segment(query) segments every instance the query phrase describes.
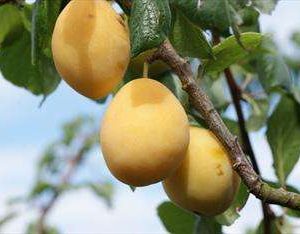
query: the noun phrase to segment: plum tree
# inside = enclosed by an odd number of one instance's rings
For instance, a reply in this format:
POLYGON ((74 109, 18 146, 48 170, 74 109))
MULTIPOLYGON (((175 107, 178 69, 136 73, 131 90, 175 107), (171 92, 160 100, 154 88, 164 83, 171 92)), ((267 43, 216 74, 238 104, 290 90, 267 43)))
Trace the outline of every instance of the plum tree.
POLYGON ((228 208, 233 200, 240 184, 240 178, 232 169, 230 160, 225 150, 213 134, 213 133, 208 130, 195 127, 190 127, 190 142, 185 159, 177 170, 163 182, 164 189, 171 200, 181 207, 199 214, 209 216, 220 214, 228 208))
POLYGON ((90 1, 72 0, 64 9, 58 17, 53 34, 52 43, 53 58, 57 69, 64 80, 77 91, 85 96, 97 99, 105 96, 121 81, 129 63, 129 58, 130 46, 128 29, 122 17, 118 15, 109 3, 105 1, 90 1))
POLYGON ((108 167, 114 176, 123 182, 135 186, 143 186, 155 183, 164 179, 177 169, 184 157, 189 143, 189 129, 188 120, 185 112, 179 101, 176 98, 166 87, 159 82, 148 78, 142 78, 131 81, 120 89, 105 113, 101 128, 100 139, 103 154, 108 167))

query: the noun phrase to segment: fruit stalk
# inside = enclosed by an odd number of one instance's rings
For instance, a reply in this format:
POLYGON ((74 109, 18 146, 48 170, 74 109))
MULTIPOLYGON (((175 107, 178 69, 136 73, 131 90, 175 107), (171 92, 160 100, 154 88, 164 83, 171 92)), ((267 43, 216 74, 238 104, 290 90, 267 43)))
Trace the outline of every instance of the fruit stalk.
POLYGON ((182 83, 182 87, 189 95, 190 100, 195 109, 200 112, 209 127, 227 150, 231 157, 233 167, 237 172, 251 193, 261 200, 271 204, 276 204, 294 209, 300 210, 300 195, 286 190, 282 188, 275 188, 265 183, 255 171, 243 151, 241 146, 238 141, 237 137, 231 134, 218 113, 207 95, 196 83, 193 77, 193 73, 190 64, 185 60, 179 56, 169 41, 167 40, 162 43, 154 54, 149 58, 148 62, 150 63, 158 59, 162 60, 169 65, 172 69, 179 77, 182 83))

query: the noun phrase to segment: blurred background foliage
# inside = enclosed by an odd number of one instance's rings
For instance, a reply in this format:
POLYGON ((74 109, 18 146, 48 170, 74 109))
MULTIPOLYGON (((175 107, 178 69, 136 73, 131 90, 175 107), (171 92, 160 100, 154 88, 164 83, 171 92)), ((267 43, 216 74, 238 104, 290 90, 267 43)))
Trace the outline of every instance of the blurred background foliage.
MULTIPOLYGON (((294 32, 290 39, 297 51, 295 56, 289 56, 281 53, 271 35, 260 34, 259 14, 271 14, 277 4, 277 0, 163 0, 144 0, 116 1, 115 6, 128 14, 131 37, 132 61, 122 83, 116 89, 113 94, 126 83, 141 76, 141 67, 147 55, 142 58, 140 62, 134 62, 141 53, 149 53, 168 37, 180 55, 186 57, 192 65, 197 82, 205 89, 230 130, 242 141, 240 121, 228 114, 233 105, 228 77, 223 71, 229 68, 238 89, 238 101, 243 111, 247 132, 263 131, 266 135, 273 154, 274 167, 278 181, 268 181, 275 186, 282 187, 298 192, 296 186, 285 183, 298 160, 300 151, 300 32, 294 32), (126 3, 133 3, 131 11, 126 3)), ((54 66, 51 51, 51 37, 56 19, 69 0, 37 0, 31 3, 20 0, 5 0, 0 2, 0 69, 4 78, 15 85, 26 89, 33 94, 42 96, 42 103, 51 93, 55 91, 61 80, 54 66)), ((45 150, 36 166, 36 179, 29 193, 19 197, 13 197, 7 202, 10 212, 0 219, 0 227, 20 215, 16 204, 23 203, 39 211, 39 218, 28 225, 27 233, 59 233, 58 228, 47 226, 47 215, 59 197, 72 190, 83 188, 91 190, 111 208, 114 188, 110 181, 88 181, 77 183, 72 180, 79 167, 84 165, 86 156, 94 147, 98 147, 98 126, 93 119, 87 116, 81 116, 63 125, 61 137, 51 144, 45 150)), ((211 218, 202 217, 183 211, 169 202, 162 203, 158 208, 158 214, 167 231, 173 233, 220 233, 223 225, 231 225, 239 216, 239 212, 246 203, 249 195, 246 187, 242 185, 234 202, 228 210, 219 216, 211 218)), ((189 103, 188 96, 181 88, 180 81, 165 64, 150 65, 151 77, 161 82, 169 88, 181 102, 189 115, 191 124, 206 127, 201 117, 189 103)), ((300 212, 283 209, 283 215, 272 217, 272 233, 293 233, 292 227, 284 217, 288 216, 299 218, 300 212)), ((248 232, 251 233, 262 233, 262 224, 248 232)), ((105 98, 97 101, 100 105, 109 101, 105 98)))

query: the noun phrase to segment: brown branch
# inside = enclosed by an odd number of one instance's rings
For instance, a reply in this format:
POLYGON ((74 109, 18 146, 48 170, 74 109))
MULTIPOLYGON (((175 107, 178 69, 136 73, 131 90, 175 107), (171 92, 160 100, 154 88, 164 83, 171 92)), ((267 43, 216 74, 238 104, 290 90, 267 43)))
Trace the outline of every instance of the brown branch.
POLYGON ((262 180, 257 174, 248 160, 241 147, 237 139, 237 137, 232 135, 226 126, 207 95, 196 83, 193 77, 193 73, 190 64, 185 60, 179 56, 168 40, 166 40, 149 59, 149 63, 154 61, 160 59, 167 63, 179 77, 182 83, 182 87, 189 95, 190 100, 195 109, 200 112, 208 126, 224 146, 227 150, 231 158, 234 168, 240 176, 243 181, 248 188, 250 192, 263 201, 272 204, 276 204, 294 209, 300 210, 300 195, 292 192, 287 191, 282 188, 275 188, 262 181, 262 180))
MULTIPOLYGON (((45 221, 49 212, 52 208, 60 196, 61 195, 61 191, 60 189, 65 186, 70 182, 72 176, 82 161, 83 158, 87 150, 83 147, 78 153, 78 154, 69 161, 69 167, 66 171, 65 174, 62 175, 60 184, 55 191, 47 205, 41 208, 41 211, 39 219, 37 225, 37 234, 46 234, 45 231, 45 221)), ((90 137, 88 136, 86 139, 90 137)))
MULTIPOLYGON (((261 175, 258 165, 251 143, 246 126, 245 120, 241 104, 242 96, 243 92, 239 85, 236 82, 231 72, 230 68, 225 68, 224 72, 230 91, 234 106, 237 114, 239 127, 241 135, 243 148, 244 152, 248 155, 255 171, 259 175, 261 175)), ((271 234, 271 223, 273 218, 274 220, 275 215, 271 208, 268 204, 263 201, 261 201, 262 210, 264 219, 263 220, 264 230, 264 234, 271 234)), ((212 33, 213 40, 213 44, 216 45, 220 43, 220 38, 218 34, 214 30, 212 33)))
MULTIPOLYGON (((245 120, 241 105, 242 93, 241 89, 235 81, 231 71, 228 67, 224 72, 230 91, 235 109, 237 114, 240 131, 243 145, 244 152, 248 155, 252 163, 253 167, 255 171, 258 175, 261 175, 250 140, 246 126, 245 120)), ((264 233, 267 234, 271 234, 271 223, 275 216, 270 206, 263 201, 261 201, 261 203, 263 214, 264 233)))

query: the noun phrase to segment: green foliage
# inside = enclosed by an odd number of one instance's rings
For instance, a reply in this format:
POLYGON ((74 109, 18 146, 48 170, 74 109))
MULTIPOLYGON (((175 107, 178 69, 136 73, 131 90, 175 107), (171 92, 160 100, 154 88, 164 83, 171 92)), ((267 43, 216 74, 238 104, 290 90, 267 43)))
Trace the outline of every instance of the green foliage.
POLYGON ((260 10, 263 13, 269 14, 274 10, 276 5, 279 0, 254 0, 253 2, 253 6, 260 10))
POLYGON ((266 91, 272 91, 275 87, 279 87, 290 88, 291 82, 289 71, 287 66, 282 56, 279 52, 274 42, 269 38, 265 37, 262 43, 261 48, 261 52, 257 54, 256 61, 256 69, 260 80, 262 85, 266 91))
MULTIPOLYGON (((271 36, 260 35, 259 20, 260 13, 271 14, 279 0, 133 0, 131 13, 127 7, 126 10, 129 20, 132 58, 149 49, 158 47, 164 40, 169 39, 179 54, 191 63, 195 78, 200 87, 207 93, 230 131, 241 140, 239 122, 228 118, 227 112, 232 106, 226 79, 222 73, 225 68, 232 67, 235 81, 240 86, 242 94, 242 104, 245 109, 248 131, 257 131, 267 127, 266 134, 273 154, 274 166, 279 183, 269 183, 276 187, 286 186, 288 190, 300 193, 296 188, 286 184, 286 180, 300 157, 300 72, 299 59, 284 57, 271 36), (281 99, 274 112, 270 115, 274 102, 273 95, 279 91, 281 99), (211 43, 220 37, 221 42, 212 48, 211 43), (243 86, 247 76, 252 76, 248 84, 243 86), (198 76, 196 76, 198 63, 198 76)), ((55 90, 61 80, 54 66, 51 53, 51 38, 54 25, 60 12, 70 0, 38 0, 33 4, 23 3, 22 7, 16 4, 0 4, 0 69, 4 78, 17 86, 22 87, 34 94, 46 96, 55 90)), ((76 164, 71 174, 84 164, 84 159, 93 148, 98 145, 98 128, 92 118, 81 116, 63 126, 61 137, 46 148, 37 165, 37 176, 29 194, 17 202, 45 203, 45 195, 51 198, 61 195, 73 189, 89 189, 110 207, 114 193, 114 186, 108 181, 94 182, 98 180, 76 183, 68 176, 70 165, 76 164)), ((205 233, 221 233, 221 225, 232 225, 239 216, 239 212, 246 204, 249 194, 246 187, 243 183, 231 207, 222 214, 215 217, 200 217, 179 208, 170 202, 164 202, 158 208, 158 214, 167 231, 174 234, 205 233)), ((183 90, 178 76, 169 71, 154 78, 171 90, 184 107, 189 117, 189 124, 200 127, 207 127, 199 113, 195 111, 189 102, 187 93, 183 90)), ((277 217, 272 222, 272 233, 293 233, 286 221, 277 217)), ((123 81, 111 93, 115 94, 124 84, 137 77, 129 68, 123 81)), ((15 217, 15 213, 11 212, 0 220, 1 226, 15 217)), ((296 31, 291 38, 296 47, 300 45, 300 33, 296 31)), ((37 224, 35 221, 28 226, 27 234, 36 233, 37 224)), ((300 212, 286 209, 286 215, 299 218, 300 212)), ((60 232, 52 227, 46 227, 45 234, 56 234, 60 232)), ((252 233, 262 233, 263 224, 261 224, 252 233)), ((102 104, 107 101, 106 97, 96 102, 102 104)))
POLYGON ((169 37, 171 42, 180 55, 189 57, 200 58, 213 58, 213 54, 211 46, 208 42, 205 36, 203 31, 197 26, 190 22, 187 17, 185 17, 181 11, 177 9, 173 9, 173 17, 174 25, 169 37))
POLYGON ((222 228, 220 224, 218 223, 213 219, 209 217, 198 217, 196 223, 195 232, 193 233, 200 234, 221 234, 222 232, 222 228))
POLYGON ((112 184, 107 182, 105 183, 100 184, 96 183, 90 184, 90 187, 92 190, 97 196, 105 201, 108 207, 111 207, 112 205, 112 197, 114 193, 114 188, 112 184))
POLYGON ((51 42, 52 34, 56 20, 60 12, 61 5, 63 0, 37 0, 34 4, 32 20, 32 29, 31 33, 32 37, 32 47, 31 45, 32 53, 32 62, 34 65, 40 63, 40 56, 46 56, 50 58, 52 57, 51 48, 51 42))
POLYGON ((173 203, 169 202, 164 202, 157 208, 158 214, 163 224, 167 230, 169 232, 175 234, 190 234, 194 233, 194 229, 196 224, 196 216, 193 214, 183 210, 174 205, 173 203))
POLYGON ((13 219, 17 217, 18 214, 15 212, 9 212, 9 213, 5 215, 2 217, 0 217, 0 231, 2 227, 3 226, 9 222, 13 219))
POLYGON ((18 39, 15 39, 14 43, 7 44, 7 45, 2 47, 0 51, 0 69, 5 79, 9 80, 9 81, 18 86, 26 88, 34 94, 38 95, 42 94, 47 96, 49 94, 58 86, 60 79, 56 71, 52 60, 44 56, 41 56, 40 61, 37 65, 31 65, 31 48, 30 50, 31 41, 30 34, 24 28, 23 31, 18 39), (22 51, 22 56, 20 56, 20 51, 22 51))
POLYGON ((18 35, 22 29, 22 20, 21 16, 20 11, 17 7, 10 4, 7 4, 0 6, 0 49, 3 42, 5 45, 5 41, 12 42, 18 35))
POLYGON ((268 118, 269 105, 269 101, 266 99, 259 99, 255 100, 254 98, 248 97, 246 95, 246 99, 251 106, 252 112, 251 110, 251 114, 247 121, 247 129, 250 131, 257 131, 263 127, 265 125, 268 118))
POLYGON ((291 38, 294 43, 299 47, 300 47, 300 31, 297 31, 293 33, 291 38))
POLYGON ((170 29, 171 19, 171 14, 168 2, 168 0, 134 0, 131 12, 131 16, 129 22, 130 31, 131 39, 131 49, 132 57, 136 56, 142 52, 156 47, 166 39, 170 29))
MULTIPOLYGON (((52 13, 55 5, 51 2, 49 11, 52 11, 48 15, 42 14, 42 9, 36 7, 34 10, 33 24, 29 20, 31 17, 31 6, 26 4, 20 10, 16 6, 6 5, 0 7, 4 13, 0 14, 0 18, 4 17, 4 24, 0 28, 1 33, 0 40, 4 42, 0 50, 0 69, 4 78, 16 85, 25 88, 36 95, 42 95, 46 96, 55 90, 59 83, 60 78, 49 55, 50 48, 49 47, 53 26, 56 19, 52 13), (50 27, 50 23, 46 24, 45 20, 53 22, 50 27), (48 57, 43 53, 48 49, 48 57), (43 47, 36 47, 41 44, 43 40, 43 47), (21 51, 22 56, 19 56, 21 51), (31 64, 33 60, 35 63, 31 64), (38 36, 42 34, 44 36, 38 36)), ((41 6, 46 4, 44 0, 41 5, 41 6)), ((59 9, 57 9, 57 15, 59 9)))
POLYGON ((198 24, 201 28, 206 29, 216 29, 222 32, 228 29, 231 24, 226 16, 226 9, 225 5, 227 0, 212 0, 208 1, 188 0, 189 1, 183 0, 171 0, 170 2, 175 6, 183 11, 185 15, 191 19, 194 23, 198 24))
POLYGON ((292 98, 286 95, 283 95, 280 102, 268 121, 268 125, 267 136, 273 154, 275 170, 281 185, 285 184, 286 179, 294 167, 298 160, 300 155, 300 113, 300 105, 292 98))
POLYGON ((209 60, 204 63, 204 71, 208 73, 213 72, 220 72, 231 65, 238 62, 246 57, 252 55, 250 54, 255 52, 253 51, 258 48, 262 41, 262 35, 258 33, 252 33, 244 33, 240 35, 240 40, 246 49, 242 48, 234 36, 229 37, 219 44, 213 47, 213 54, 216 59, 212 60, 209 60))
MULTIPOLYGON (((37 234, 38 232, 38 223, 30 223, 27 227, 27 229, 25 233, 26 234, 37 234)), ((60 234, 59 230, 55 227, 50 226, 46 226, 45 228, 44 226, 43 234, 60 234)))
POLYGON ((249 197, 249 192, 247 188, 243 182, 242 181, 238 192, 233 202, 229 208, 223 213, 215 217, 215 219, 219 224, 229 226, 234 223, 234 221, 240 217, 240 216, 238 212, 242 210, 242 209, 246 204, 247 201, 249 197))

